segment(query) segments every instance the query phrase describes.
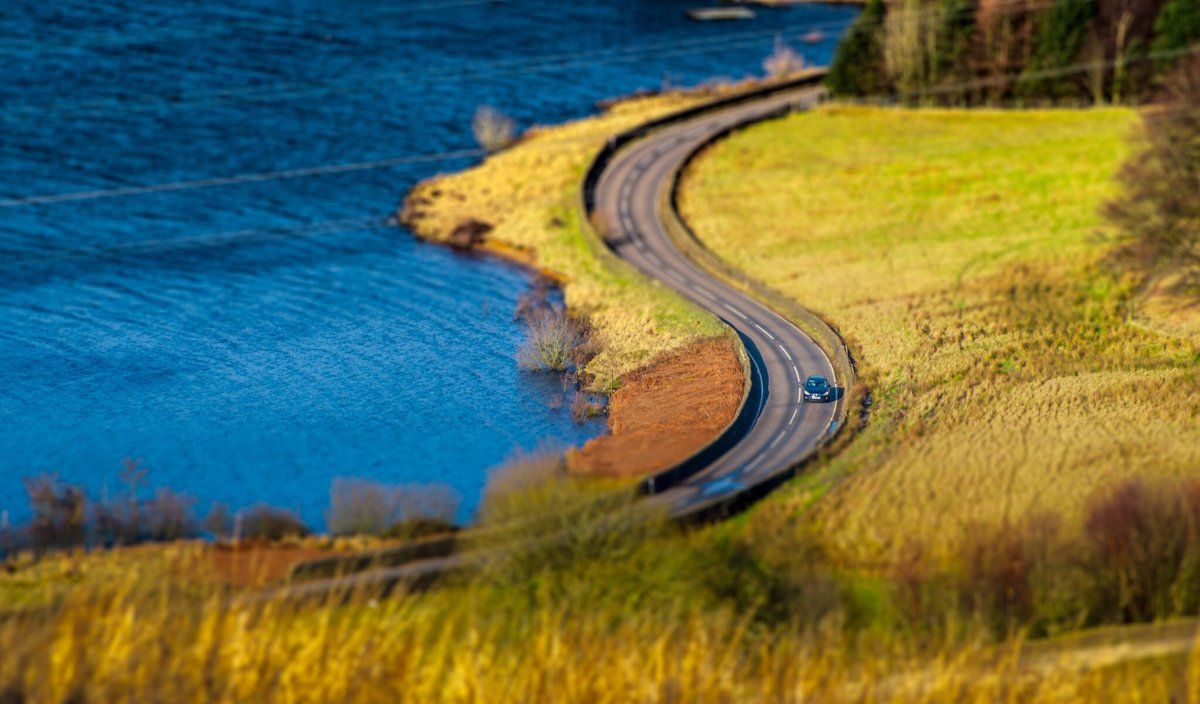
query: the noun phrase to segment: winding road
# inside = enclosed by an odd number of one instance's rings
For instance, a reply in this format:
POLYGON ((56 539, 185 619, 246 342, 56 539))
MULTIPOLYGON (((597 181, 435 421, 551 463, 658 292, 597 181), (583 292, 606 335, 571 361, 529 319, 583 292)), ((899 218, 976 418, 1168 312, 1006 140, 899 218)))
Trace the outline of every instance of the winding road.
POLYGON ((805 108, 819 100, 822 88, 810 85, 706 113, 654 132, 618 152, 607 165, 596 186, 593 207, 609 230, 608 243, 618 257, 722 319, 740 335, 750 357, 752 386, 747 402, 753 406, 752 426, 735 445, 703 469, 671 487, 650 492, 674 516, 698 512, 730 495, 789 473, 801 459, 809 455, 831 431, 839 401, 828 403, 804 403, 800 392, 807 375, 824 375, 835 387, 838 382, 833 366, 822 348, 795 325, 770 308, 703 269, 676 246, 664 219, 677 173, 697 149, 725 130, 778 112, 783 107, 805 108))
MULTIPOLYGON (((670 120, 596 164, 601 170, 591 192, 590 207, 609 225, 608 244, 616 256, 725 321, 741 338, 750 359, 750 386, 736 432, 726 434, 716 446, 724 451, 708 454, 687 472, 667 472, 646 480, 644 500, 679 520, 725 511, 743 499, 753 499, 783 481, 834 432, 842 400, 828 403, 804 403, 801 393, 804 379, 811 374, 823 375, 835 385, 841 382, 823 348, 788 319, 699 265, 677 247, 665 218, 674 216, 670 196, 680 169, 699 148, 726 130, 776 114, 783 108, 807 108, 819 100, 822 90, 817 80, 717 107, 705 108, 690 117, 670 120)), ((451 537, 420 541, 403 547, 314 561, 298 567, 292 577, 303 583, 286 588, 286 594, 297 597, 324 597, 333 592, 364 588, 389 590, 399 584, 421 590, 446 573, 469 566, 472 558, 456 551, 456 540, 451 537)))

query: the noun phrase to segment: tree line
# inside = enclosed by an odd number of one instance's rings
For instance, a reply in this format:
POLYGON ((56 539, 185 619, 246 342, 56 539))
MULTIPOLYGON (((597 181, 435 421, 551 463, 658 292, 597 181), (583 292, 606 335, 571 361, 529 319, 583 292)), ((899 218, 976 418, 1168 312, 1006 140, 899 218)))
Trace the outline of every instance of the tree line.
POLYGON ((968 105, 1020 101, 1034 104, 1052 102, 1124 103, 1143 99, 1160 87, 1159 78, 1195 50, 1200 39, 1200 0, 883 0, 871 0, 843 39, 833 59, 827 85, 839 95, 896 98, 904 102, 968 105))

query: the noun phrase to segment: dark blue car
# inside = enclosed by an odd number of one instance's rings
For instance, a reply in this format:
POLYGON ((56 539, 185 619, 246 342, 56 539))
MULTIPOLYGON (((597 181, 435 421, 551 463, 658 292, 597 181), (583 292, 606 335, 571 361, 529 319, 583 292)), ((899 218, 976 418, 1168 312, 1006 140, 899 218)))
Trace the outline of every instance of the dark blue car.
POLYGON ((828 383, 825 377, 817 375, 808 377, 804 385, 803 392, 804 401, 809 402, 821 402, 830 401, 833 397, 833 389, 828 383))

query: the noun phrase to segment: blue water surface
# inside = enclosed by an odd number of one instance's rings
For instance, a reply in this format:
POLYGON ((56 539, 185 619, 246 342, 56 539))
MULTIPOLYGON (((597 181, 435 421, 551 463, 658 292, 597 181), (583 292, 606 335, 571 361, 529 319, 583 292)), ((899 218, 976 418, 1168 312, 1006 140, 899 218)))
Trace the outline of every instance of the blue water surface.
POLYGON ((753 22, 696 24, 683 17, 691 2, 671 0, 407 0, 235 0, 170 1, 8 0, 0 12, 0 504, 14 522, 28 516, 21 478, 50 471, 99 495, 115 487, 123 459, 142 458, 151 483, 194 495, 202 511, 214 500, 239 508, 259 501, 291 508, 319 527, 333 477, 353 475, 391 483, 446 482, 464 497, 463 518, 475 507, 487 471, 515 450, 544 443, 577 444, 604 431, 602 422, 577 425, 569 419, 559 382, 521 373, 513 361, 522 333, 511 315, 529 274, 489 258, 462 256, 418 241, 382 221, 420 178, 468 166, 476 157, 446 155, 474 148, 468 124, 477 106, 489 103, 528 126, 586 116, 600 99, 645 89, 755 73, 780 32, 813 63, 824 63, 855 10, 830 5, 759 11, 753 22), (332 165, 379 162, 370 168, 327 170, 332 165))

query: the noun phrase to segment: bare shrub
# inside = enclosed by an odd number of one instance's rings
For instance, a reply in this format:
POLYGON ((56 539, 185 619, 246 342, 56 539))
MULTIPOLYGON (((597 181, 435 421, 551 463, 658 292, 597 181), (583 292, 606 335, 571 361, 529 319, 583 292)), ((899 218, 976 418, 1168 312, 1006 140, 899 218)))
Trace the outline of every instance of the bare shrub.
POLYGON ((61 483, 56 475, 41 475, 23 480, 33 514, 27 530, 32 546, 40 550, 78 546, 83 544, 86 536, 88 502, 84 491, 78 487, 61 483))
POLYGON ((203 529, 218 539, 227 539, 232 536, 234 528, 234 518, 227 504, 214 502, 202 523, 203 529))
POLYGON ((1101 593, 1097 606, 1105 612, 1100 616, 1121 621, 1138 621, 1194 612, 1200 604, 1200 483, 1151 485, 1139 478, 1121 483, 1093 499, 1086 513, 1085 528, 1101 593))
POLYGON ((452 528, 461 500, 453 488, 443 485, 411 485, 393 486, 371 481, 339 478, 334 480, 331 490, 331 503, 327 513, 327 521, 330 532, 336 535, 380 535, 387 534, 398 537, 412 537, 416 534, 432 532, 438 528, 445 529, 452 528))
POLYGON ((897 605, 902 616, 906 618, 915 630, 924 630, 930 612, 934 610, 929 603, 933 573, 926 547, 915 541, 910 540, 901 546, 894 555, 888 570, 890 579, 896 592, 897 605))
POLYGON ((1006 525, 995 529, 970 531, 965 551, 965 573, 966 599, 977 612, 983 612, 1003 632, 1014 624, 1024 622, 1032 612, 1033 600, 1030 582, 1031 560, 1027 552, 1026 537, 1023 531, 1014 526, 1006 525))
POLYGON ((652 509, 636 504, 634 493, 603 482, 590 481, 568 474, 563 456, 551 450, 545 449, 532 453, 519 453, 503 466, 490 472, 478 515, 478 525, 469 535, 474 547, 497 556, 485 572, 494 579, 523 581, 546 570, 633 550, 666 526, 663 517, 652 509))
POLYGON ((8 510, 0 511, 0 557, 7 555, 15 549, 17 542, 10 525, 8 510))
POLYGON ((1006 524, 994 527, 976 526, 970 529, 962 551, 963 578, 960 587, 960 600, 965 608, 981 617, 997 636, 1007 636, 1022 628, 1030 628, 1038 635, 1081 625, 1087 613, 1091 591, 1075 546, 1060 539, 1061 518, 1054 513, 1034 514, 1020 525, 1006 524))
POLYGON ((763 62, 763 68, 767 75, 774 78, 782 78, 799 72, 805 68, 805 62, 802 55, 786 44, 780 35, 776 35, 773 50, 763 62))
POLYGON ((603 399, 587 393, 579 392, 574 395, 571 405, 571 415, 574 421, 578 423, 583 423, 593 418, 604 414, 606 410, 606 405, 603 399))
POLYGON ((239 513, 235 533, 237 538, 252 539, 277 540, 295 537, 303 537, 309 535, 311 531, 294 512, 270 506, 259 504, 239 513))
POLYGON ((154 497, 143 505, 144 524, 140 528, 139 533, 143 539, 156 540, 176 540, 193 537, 198 533, 198 527, 193 508, 196 501, 193 497, 178 493, 166 488, 159 488, 154 497))
POLYGON ((551 309, 550 294, 553 282, 545 276, 539 276, 534 279, 528 290, 519 295, 513 318, 519 321, 525 320, 534 315, 543 313, 551 309))
POLYGON ((509 117, 489 106, 481 106, 476 111, 472 120, 472 129, 474 137, 481 148, 490 153, 508 147, 516 138, 516 122, 509 117))
POLYGON ((566 371, 572 364, 576 349, 585 342, 586 337, 580 324, 568 316, 565 311, 557 308, 553 308, 530 314, 525 318, 526 326, 526 340, 518 352, 517 361, 521 368, 533 371, 566 371))
POLYGON ((1124 165, 1118 177, 1123 193, 1105 207, 1105 215, 1133 239, 1129 253, 1136 254, 1143 270, 1151 279, 1160 269, 1200 264, 1200 56, 1184 61, 1167 81, 1167 90, 1161 106, 1143 112, 1142 149, 1124 165))

